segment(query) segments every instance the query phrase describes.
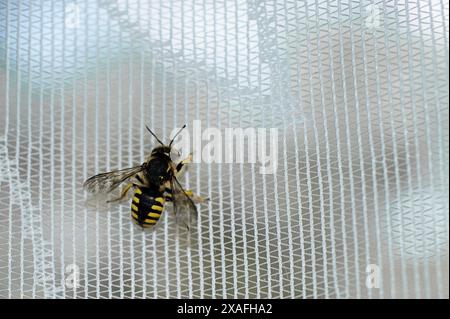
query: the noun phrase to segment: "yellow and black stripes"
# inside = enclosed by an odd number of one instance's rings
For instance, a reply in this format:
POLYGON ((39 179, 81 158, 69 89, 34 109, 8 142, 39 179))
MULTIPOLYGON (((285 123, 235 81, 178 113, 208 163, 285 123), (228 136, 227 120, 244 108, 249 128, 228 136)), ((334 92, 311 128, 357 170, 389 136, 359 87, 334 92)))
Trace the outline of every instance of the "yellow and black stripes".
POLYGON ((136 223, 142 227, 147 228, 152 226, 156 224, 160 218, 163 211, 165 201, 163 196, 161 192, 155 187, 136 187, 134 195, 132 199, 131 206, 131 212, 132 218, 136 223))

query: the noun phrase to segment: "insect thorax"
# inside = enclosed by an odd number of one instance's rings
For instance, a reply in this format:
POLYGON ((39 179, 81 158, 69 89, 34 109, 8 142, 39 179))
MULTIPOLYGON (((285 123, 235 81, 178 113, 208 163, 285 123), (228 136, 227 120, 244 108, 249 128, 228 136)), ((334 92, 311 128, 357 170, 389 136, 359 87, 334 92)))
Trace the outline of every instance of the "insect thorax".
POLYGON ((152 156, 147 162, 145 173, 147 181, 154 186, 159 186, 164 183, 172 179, 173 173, 173 168, 172 162, 169 157, 161 154, 156 154, 156 156, 152 156))

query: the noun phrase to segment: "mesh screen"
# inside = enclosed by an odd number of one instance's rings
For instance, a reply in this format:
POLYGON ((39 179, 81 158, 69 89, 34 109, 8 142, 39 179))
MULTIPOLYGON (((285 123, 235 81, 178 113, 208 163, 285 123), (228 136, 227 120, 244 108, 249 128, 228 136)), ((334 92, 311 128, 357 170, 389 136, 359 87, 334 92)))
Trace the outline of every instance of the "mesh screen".
POLYGON ((448 298, 449 136, 448 132, 449 38, 448 0, 392 1, 270 1, 266 0, 202 1, 16 1, 0 1, 0 186, 0 298, 168 298, 448 298), (193 163, 181 182, 212 200, 199 208, 199 217, 189 231, 178 225, 169 207, 155 230, 145 233, 131 223, 129 203, 112 207, 103 213, 86 208, 82 182, 95 173, 140 164, 155 144, 144 128, 149 125, 166 141, 172 129, 187 123, 190 130, 194 120, 201 120, 202 128, 278 128, 278 168, 275 174, 261 175, 257 163, 193 163))

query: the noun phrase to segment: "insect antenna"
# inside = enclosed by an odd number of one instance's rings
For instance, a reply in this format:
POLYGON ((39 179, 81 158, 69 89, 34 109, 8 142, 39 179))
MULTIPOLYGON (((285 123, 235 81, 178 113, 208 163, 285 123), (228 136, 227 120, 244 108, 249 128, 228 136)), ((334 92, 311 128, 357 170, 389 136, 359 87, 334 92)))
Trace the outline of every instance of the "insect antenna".
POLYGON ((164 146, 164 143, 162 142, 161 141, 150 129, 146 124, 147 131, 148 130, 153 137, 163 146, 164 146))
POLYGON ((174 136, 171 141, 169 145, 169 149, 170 148, 175 139, 181 132, 186 126, 186 124, 184 124, 184 125, 174 136))

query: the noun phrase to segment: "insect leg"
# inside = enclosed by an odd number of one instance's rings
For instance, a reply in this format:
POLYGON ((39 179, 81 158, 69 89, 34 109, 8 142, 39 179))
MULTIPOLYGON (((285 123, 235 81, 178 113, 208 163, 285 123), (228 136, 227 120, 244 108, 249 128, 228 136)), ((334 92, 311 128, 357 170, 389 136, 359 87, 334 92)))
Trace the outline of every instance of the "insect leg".
POLYGON ((194 203, 199 204, 199 203, 203 203, 210 200, 209 198, 206 198, 196 194, 191 190, 185 190, 186 195, 187 195, 192 199, 194 203))
POLYGON ((177 164, 175 169, 177 178, 178 177, 181 176, 184 171, 183 168, 185 168, 187 164, 191 163, 192 161, 193 155, 191 152, 188 157, 177 164))
MULTIPOLYGON (((185 190, 185 194, 190 197, 193 201, 195 204, 203 203, 210 200, 209 198, 206 198, 196 194, 191 190, 187 189, 189 190, 185 190)), ((169 188, 167 186, 164 192, 165 192, 165 200, 168 201, 172 201, 172 190, 169 188)))
POLYGON ((125 186, 121 193, 120 197, 116 198, 117 199, 108 200, 107 203, 119 201, 123 199, 134 184, 132 183, 128 183, 127 186, 125 186))
POLYGON ((170 202, 172 202, 172 190, 168 187, 166 187, 164 191, 164 195, 165 201, 170 202))

